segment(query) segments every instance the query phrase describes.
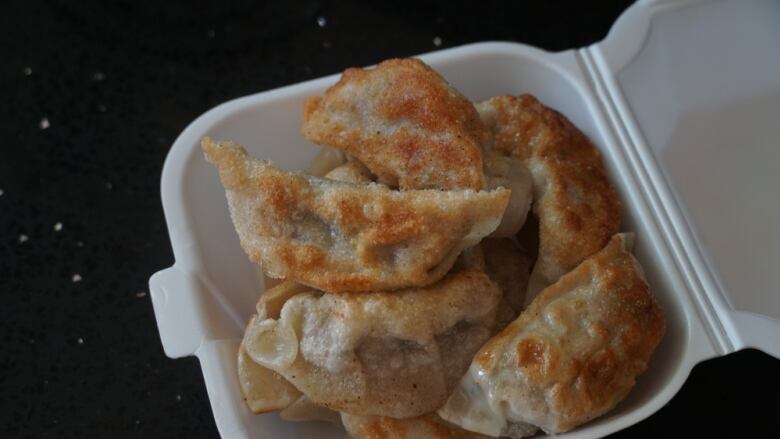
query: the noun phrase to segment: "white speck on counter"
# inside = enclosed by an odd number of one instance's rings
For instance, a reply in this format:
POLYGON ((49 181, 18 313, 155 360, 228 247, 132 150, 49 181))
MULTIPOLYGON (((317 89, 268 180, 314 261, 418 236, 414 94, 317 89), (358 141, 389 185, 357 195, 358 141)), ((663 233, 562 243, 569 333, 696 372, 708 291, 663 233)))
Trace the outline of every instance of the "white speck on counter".
POLYGON ((81 345, 82 344, 84 344, 84 339, 80 337, 77 339, 77 343, 81 345))
POLYGON ((85 244, 81 241, 77 241, 77 244, 76 242, 77 247, 83 247, 84 245, 85 244))
POLYGON ((101 81, 105 79, 105 74, 101 72, 98 71, 93 74, 93 79, 96 81, 101 81))
POLYGON ((48 129, 50 126, 50 122, 48 118, 47 117, 43 117, 40 121, 39 124, 39 128, 43 130, 48 129))
POLYGON ((106 182, 105 187, 106 185, 106 189, 111 190, 112 190, 113 186, 114 185, 110 182, 106 182))
POLYGON ((20 234, 18 238, 18 242, 21 243, 23 243, 29 240, 29 238, 28 236, 24 234, 20 234))
POLYGON ((176 394, 178 395, 176 395, 176 400, 179 401, 183 400, 182 399, 181 395, 176 394))
POLYGON ((441 46, 442 42, 442 40, 440 37, 436 36, 435 38, 434 36, 433 42, 434 46, 438 47, 441 46))
POLYGON ((55 232, 58 232, 62 230, 63 228, 63 224, 60 222, 58 222, 54 224, 53 228, 55 232))
POLYGON ((32 68, 28 66, 23 68, 23 74, 26 76, 31 76, 32 74, 32 68))
POLYGON ((82 279, 81 275, 77 273, 72 275, 72 282, 75 283, 80 282, 82 279))
POLYGON ((148 294, 144 291, 136 293, 136 297, 138 298, 142 298, 146 296, 148 294))
POLYGON ((320 15, 317 19, 317 25, 322 28, 323 26, 324 28, 327 24, 327 21, 325 17, 321 16, 320 15))
POLYGON ((209 29, 207 33, 209 38, 214 38, 215 36, 215 30, 213 29, 209 29))
POLYGON ((1 188, 0 191, 0 196, 3 196, 4 192, 1 188))

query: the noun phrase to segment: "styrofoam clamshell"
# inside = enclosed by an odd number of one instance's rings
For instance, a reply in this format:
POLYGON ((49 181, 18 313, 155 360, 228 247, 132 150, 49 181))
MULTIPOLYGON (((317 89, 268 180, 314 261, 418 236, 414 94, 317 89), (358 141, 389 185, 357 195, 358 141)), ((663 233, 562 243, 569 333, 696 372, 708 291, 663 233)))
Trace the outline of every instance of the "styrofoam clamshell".
MULTIPOLYGON (((780 292, 772 277, 780 267, 780 56, 780 3, 772 0, 724 1, 639 1, 620 17, 605 40, 587 48, 551 53, 517 43, 479 43, 419 56, 474 102, 496 95, 531 93, 572 120, 600 148, 609 173, 624 203, 624 230, 637 232, 636 254, 667 315, 667 334, 631 394, 614 411, 561 437, 600 437, 633 424, 652 414, 673 397, 697 362, 751 346, 780 358, 780 292)), ((262 277, 240 248, 216 171, 203 158, 198 144, 203 135, 240 142, 256 157, 272 160, 285 169, 303 169, 318 151, 299 134, 303 102, 307 96, 320 94, 339 77, 335 75, 230 101, 205 113, 185 129, 174 144, 166 160, 162 178, 162 200, 176 263, 150 277, 150 289, 164 351, 173 358, 196 354, 200 361, 217 426, 223 437, 283 438, 342 438, 345 433, 323 423, 293 423, 282 421, 276 414, 252 415, 243 403, 236 374, 236 350, 263 284, 262 277)))

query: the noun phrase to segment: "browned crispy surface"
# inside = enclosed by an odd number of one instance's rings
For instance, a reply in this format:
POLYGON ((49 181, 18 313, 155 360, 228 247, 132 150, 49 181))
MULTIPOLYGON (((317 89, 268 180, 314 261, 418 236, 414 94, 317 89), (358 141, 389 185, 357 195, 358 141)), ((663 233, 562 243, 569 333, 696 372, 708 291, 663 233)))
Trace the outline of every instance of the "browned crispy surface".
MULTIPOLYGON (((610 410, 627 395, 635 383, 636 376, 645 370, 647 363, 665 333, 665 320, 663 312, 649 288, 638 262, 628 251, 630 236, 619 234, 612 238, 608 245, 542 292, 520 316, 499 334, 486 343, 474 359, 469 373, 462 383, 462 388, 470 389, 469 395, 482 394, 494 399, 492 407, 505 407, 510 403, 515 414, 497 413, 491 425, 499 425, 503 422, 535 425, 551 433, 565 432, 610 410)), ((457 400, 445 407, 444 418, 452 416, 484 426, 486 418, 469 409, 461 391, 457 400)))
POLYGON ((539 219, 539 254, 536 267, 549 285, 575 267, 587 257, 601 249, 618 230, 621 222, 621 207, 615 191, 605 173, 600 154, 588 138, 560 113, 543 105, 531 95, 516 96, 497 96, 477 105, 483 120, 493 133, 495 150, 524 161, 533 174, 534 186, 534 213, 539 219))
POLYGON ((217 167, 226 191, 232 219, 244 250, 270 277, 290 279, 328 292, 347 292, 394 289, 428 285, 442 278, 452 265, 461 250, 475 244, 498 226, 509 199, 509 191, 504 189, 477 192, 470 190, 414 190, 399 192, 377 184, 357 185, 282 171, 266 162, 251 159, 241 146, 228 142, 216 143, 206 137, 202 145, 207 159, 217 167))
POLYGON ((469 188, 478 190, 484 187, 480 146, 490 137, 472 103, 453 88, 437 73, 417 59, 392 59, 381 63, 374 69, 351 68, 345 71, 340 81, 326 91, 323 97, 312 97, 305 104, 302 132, 307 139, 315 143, 339 148, 358 158, 384 183, 404 189, 438 189, 469 188))
POLYGON ((354 415, 342 413, 342 422, 349 435, 355 439, 488 439, 490 437, 464 430, 443 420, 437 415, 433 413, 407 419, 396 419, 387 417, 354 415))

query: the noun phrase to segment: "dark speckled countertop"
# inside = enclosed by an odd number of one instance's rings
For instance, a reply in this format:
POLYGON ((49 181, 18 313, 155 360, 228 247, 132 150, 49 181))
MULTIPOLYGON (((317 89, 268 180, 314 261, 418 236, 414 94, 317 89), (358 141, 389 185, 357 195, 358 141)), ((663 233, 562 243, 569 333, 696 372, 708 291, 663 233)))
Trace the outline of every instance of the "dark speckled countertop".
MULTIPOLYGON (((385 6, 357 2, 243 3, 227 7, 221 2, 4 1, 0 9, 0 239, 0 438, 48 437, 217 437, 198 362, 193 358, 170 360, 162 352, 146 283, 152 273, 173 263, 159 197, 159 179, 165 155, 177 134, 199 114, 228 99, 341 71, 347 67, 484 40, 520 41, 555 51, 600 41, 628 2, 512 2, 510 6, 486 1, 456 6, 446 2, 385 6)), ((745 351, 698 365, 680 393, 658 414, 618 435, 625 437, 654 437, 662 435, 778 437, 777 416, 780 410, 780 362, 758 351, 745 351)))

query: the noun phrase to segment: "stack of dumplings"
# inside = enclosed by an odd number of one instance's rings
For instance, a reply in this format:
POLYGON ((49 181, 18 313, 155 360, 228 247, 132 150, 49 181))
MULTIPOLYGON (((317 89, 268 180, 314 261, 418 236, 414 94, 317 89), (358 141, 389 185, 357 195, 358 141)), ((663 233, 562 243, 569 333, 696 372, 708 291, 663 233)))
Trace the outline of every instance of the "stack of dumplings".
POLYGON ((352 438, 452 438, 527 437, 539 432, 562 433, 609 411, 628 394, 665 332, 664 316, 631 252, 633 235, 619 232, 621 207, 595 146, 567 119, 529 95, 496 97, 474 105, 423 62, 413 59, 393 59, 370 69, 348 69, 337 84, 306 102, 301 131, 306 139, 324 148, 307 173, 282 171, 270 162, 254 159, 238 144, 204 138, 201 144, 206 157, 217 169, 226 192, 229 210, 243 250, 269 277, 281 281, 260 295, 256 312, 248 324, 238 354, 238 377, 248 408, 255 413, 277 412, 289 421, 323 420, 342 426, 352 438), (538 235, 538 246, 525 238, 538 235))

